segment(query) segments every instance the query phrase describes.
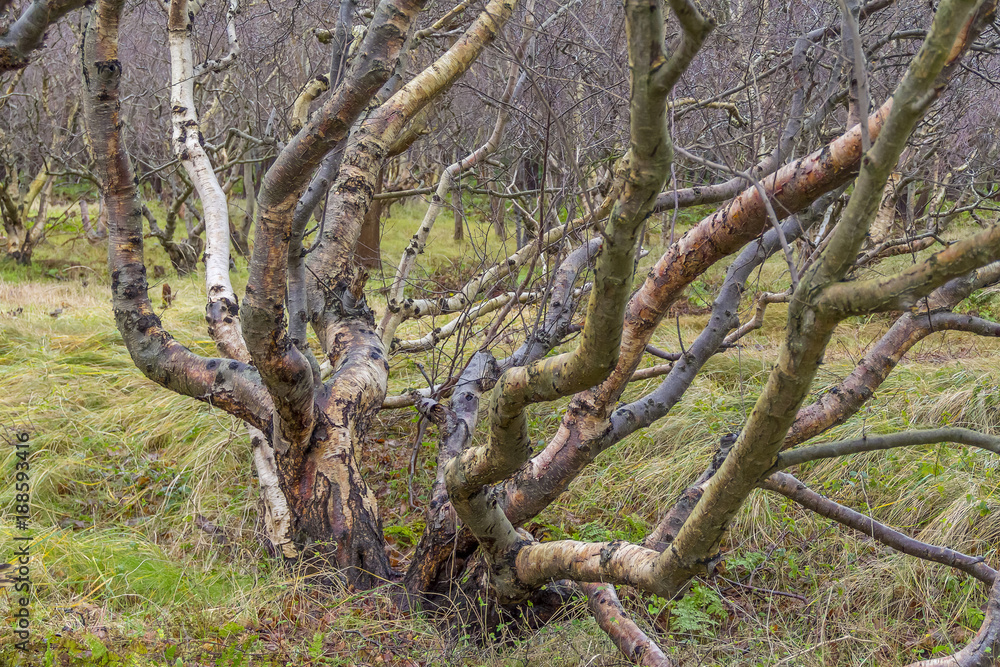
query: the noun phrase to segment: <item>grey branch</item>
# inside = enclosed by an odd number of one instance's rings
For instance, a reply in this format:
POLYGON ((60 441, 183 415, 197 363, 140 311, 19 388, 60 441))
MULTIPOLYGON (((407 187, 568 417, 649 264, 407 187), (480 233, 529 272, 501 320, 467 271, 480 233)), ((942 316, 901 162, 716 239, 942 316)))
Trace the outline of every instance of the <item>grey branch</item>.
POLYGON ((997 571, 985 564, 982 558, 977 558, 943 547, 928 544, 909 537, 876 521, 872 518, 837 503, 813 491, 793 476, 786 473, 779 472, 773 474, 760 485, 764 488, 780 494, 816 513, 859 531, 902 553, 922 559, 947 565, 967 573, 985 583, 992 584, 997 580, 997 571))

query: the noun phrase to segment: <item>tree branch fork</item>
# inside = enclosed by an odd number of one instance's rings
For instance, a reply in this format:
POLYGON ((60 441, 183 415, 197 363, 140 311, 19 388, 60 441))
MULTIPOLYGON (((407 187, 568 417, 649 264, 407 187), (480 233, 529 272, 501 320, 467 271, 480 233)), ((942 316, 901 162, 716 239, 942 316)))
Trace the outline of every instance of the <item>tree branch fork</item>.
MULTIPOLYGON (((796 195, 806 204, 847 179, 848 166, 861 165, 853 194, 840 222, 789 294, 789 328, 778 361, 747 422, 651 545, 562 541, 539 543, 519 527, 540 502, 550 502, 598 452, 667 412, 701 367, 738 325, 734 307, 750 271, 734 265, 704 338, 674 363, 649 408, 612 409, 643 355, 650 335, 681 288, 717 259, 736 250, 771 223, 754 250, 766 258, 802 230, 784 226, 775 207, 779 175, 767 183, 739 171, 753 186, 740 195, 748 213, 758 200, 764 213, 744 227, 716 216, 669 250, 639 292, 630 292, 642 230, 666 182, 673 156, 666 99, 714 26, 691 1, 668 1, 682 33, 667 56, 661 5, 628 0, 625 9, 630 78, 628 150, 606 204, 581 219, 591 226, 606 218, 598 240, 569 255, 549 287, 565 304, 584 266, 594 267, 579 345, 569 352, 546 357, 568 326, 572 308, 552 308, 538 335, 501 365, 483 349, 464 367, 446 407, 433 387, 418 407, 440 430, 438 473, 428 527, 418 552, 429 555, 402 577, 408 590, 422 591, 446 557, 439 535, 460 540, 460 528, 470 532, 488 566, 491 588, 503 602, 519 602, 551 580, 568 579, 581 583, 604 626, 620 618, 616 642, 652 665, 667 661, 651 639, 624 620, 613 590, 596 584, 628 585, 670 599, 718 560, 722 536, 751 491, 763 487, 912 556, 952 566, 990 584, 997 572, 977 558, 915 540, 814 493, 783 470, 819 459, 948 441, 1000 454, 1000 438, 962 429, 937 429, 786 448, 832 331, 845 317, 903 306, 914 309, 936 295, 947 302, 949 286, 1000 258, 1000 234, 994 228, 949 246, 900 273, 872 281, 846 282, 889 175, 915 126, 982 22, 985 5, 971 0, 944 0, 923 45, 893 96, 851 140, 840 141, 842 168, 819 187, 796 195), (534 457, 526 416, 528 406, 576 395, 562 427, 546 449, 534 457), (486 443, 473 445, 482 394, 488 394, 486 443), (698 234, 714 241, 719 229, 733 237, 699 257, 698 234), (525 500, 530 484, 549 485, 545 494, 525 500), (694 259, 671 262, 684 247, 694 259), (869 151, 851 152, 855 137, 869 151)), ((138 368, 162 385, 225 410, 252 426, 259 469, 267 471, 271 531, 310 538, 333 536, 334 547, 321 555, 361 586, 397 577, 388 565, 375 495, 361 477, 357 461, 365 434, 386 397, 392 325, 415 311, 399 302, 403 315, 378 328, 364 298, 364 276, 349 263, 362 218, 375 195, 371 182, 407 121, 466 71, 514 12, 513 1, 492 0, 451 48, 407 84, 393 90, 390 77, 410 41, 423 2, 402 0, 380 4, 339 86, 280 152, 264 180, 250 278, 243 304, 238 309, 226 267, 214 271, 205 289, 223 303, 213 335, 222 358, 198 356, 172 339, 151 307, 143 262, 141 207, 132 167, 121 138, 117 33, 121 2, 101 0, 94 8, 84 45, 88 116, 102 191, 109 210, 109 249, 116 320, 138 368), (345 151, 326 210, 335 214, 305 264, 296 209, 312 174, 334 150, 345 151), (302 332, 312 323, 332 373, 327 381, 302 332)), ((216 257, 228 259, 227 216, 209 207, 221 190, 201 141, 183 132, 198 124, 187 82, 197 72, 183 36, 191 22, 184 0, 171 0, 170 17, 175 65, 175 150, 206 205, 206 229, 220 234, 216 257)), ((540 256, 544 242, 485 273, 464 288, 458 308, 468 308, 489 280, 540 256)), ((998 331, 986 321, 928 308, 925 319, 995 337, 998 331)), ((993 607, 969 660, 995 641, 993 607)), ((562 241, 574 227, 570 222, 551 238, 562 241)), ((479 156, 492 151, 492 136, 479 156)))

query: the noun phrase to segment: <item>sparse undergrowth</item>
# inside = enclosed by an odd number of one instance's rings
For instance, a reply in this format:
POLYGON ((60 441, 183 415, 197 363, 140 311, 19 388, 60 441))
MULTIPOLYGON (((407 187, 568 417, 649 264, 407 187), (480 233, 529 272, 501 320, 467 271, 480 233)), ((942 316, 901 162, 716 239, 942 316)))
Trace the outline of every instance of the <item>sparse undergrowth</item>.
MULTIPOLYGON (((581 603, 568 605, 563 615, 540 632, 500 629, 507 635, 485 649, 472 637, 455 636, 433 618, 400 613, 386 588, 373 595, 312 588, 266 555, 259 539, 256 487, 247 437, 235 420, 180 396, 161 391, 135 369, 113 325, 103 249, 55 235, 31 269, 0 264, 0 426, 26 425, 32 433, 34 632, 37 664, 68 665, 439 665, 611 665, 624 663, 581 603)), ((683 600, 667 601, 621 591, 624 605, 685 664, 766 665, 890 665, 955 650, 979 627, 985 588, 948 568, 915 562, 761 491, 742 511, 728 538, 728 556, 713 579, 699 582, 683 600)), ((559 500, 528 527, 537 537, 642 540, 663 508, 703 469, 721 435, 739 428, 767 374, 782 329, 784 306, 774 305, 764 328, 745 338, 742 348, 715 357, 669 417, 604 454, 559 500)), ((988 454, 960 447, 921 447, 811 464, 801 475, 823 493, 925 540, 991 558, 1000 538, 997 464, 988 454)), ((998 343, 947 332, 918 344, 858 416, 827 435, 831 438, 947 424, 1000 432, 998 343)), ((362 464, 378 493, 395 566, 404 563, 423 527, 423 506, 434 471, 435 432, 424 433, 410 500, 407 468, 417 424, 413 410, 384 411, 362 464)), ((175 300, 163 316, 169 329, 186 344, 208 354, 212 346, 204 329, 201 277, 166 272, 175 300)), ((875 317, 841 327, 818 377, 815 392, 841 379, 891 320, 875 317)), ((391 266, 420 214, 400 205, 386 228, 385 259, 391 266)), ((686 314, 672 327, 664 326, 655 344, 677 352, 703 328, 707 315, 686 314)), ((450 240, 434 247, 444 254, 429 265, 442 277, 474 268, 475 256, 450 240)), ((424 383, 411 358, 395 357, 389 394, 424 383)), ((564 403, 535 408, 530 427, 541 441, 557 427, 564 403)), ((693 314, 712 301, 713 271, 688 291, 693 314)), ((780 283, 783 259, 769 261, 751 288, 762 291, 780 283)), ((995 294, 986 290, 968 302, 984 318, 998 316, 995 294)), ((18 658, 5 632, 0 661, 18 658)), ((12 502, 13 485, 3 484, 0 499, 5 512, 12 502)), ((148 265, 170 265, 151 244, 148 265)), ((629 396, 642 395, 656 380, 633 384, 629 396)), ((6 513, 0 530, 7 544, 14 530, 6 513)), ((4 449, 0 458, 6 471, 13 469, 13 451, 4 449)), ((246 272, 236 274, 239 292, 246 272)))

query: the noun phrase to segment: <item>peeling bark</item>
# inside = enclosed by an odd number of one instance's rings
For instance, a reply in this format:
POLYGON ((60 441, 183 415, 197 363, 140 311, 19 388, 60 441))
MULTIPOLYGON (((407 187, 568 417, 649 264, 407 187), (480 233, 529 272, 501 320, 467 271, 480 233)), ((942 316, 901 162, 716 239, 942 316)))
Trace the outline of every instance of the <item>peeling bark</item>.
POLYGON ((296 559, 299 555, 299 550, 292 538, 291 531, 293 518, 286 498, 280 487, 279 475, 273 449, 262 432, 251 428, 250 432, 253 451, 253 459, 260 489, 264 531, 276 554, 288 559, 296 559))
MULTIPOLYGON (((713 305, 712 315, 706 328, 677 361, 661 384, 651 393, 616 409, 605 428, 571 440, 553 441, 505 484, 505 504, 508 517, 517 525, 536 515, 566 489, 576 474, 603 452, 631 433, 646 427, 665 416, 681 398, 709 358, 718 352, 728 334, 739 323, 736 316, 745 283, 755 270, 780 247, 778 233, 772 229, 765 233, 760 241, 747 247, 729 267, 726 279, 713 305)), ((790 220, 783 223, 786 238, 795 239, 813 224, 812 217, 803 217, 804 221, 790 220)), ((686 492, 685 496, 701 495, 707 476, 686 492)), ((556 438, 571 431, 561 429, 556 438)), ((686 513, 694 506, 688 503, 686 513)))
POLYGON ((643 632, 626 614, 615 592, 614 587, 606 584, 580 584, 581 589, 587 594, 588 606, 601 628, 612 640, 624 656, 632 663, 646 667, 671 667, 673 664, 663 653, 655 641, 643 632))

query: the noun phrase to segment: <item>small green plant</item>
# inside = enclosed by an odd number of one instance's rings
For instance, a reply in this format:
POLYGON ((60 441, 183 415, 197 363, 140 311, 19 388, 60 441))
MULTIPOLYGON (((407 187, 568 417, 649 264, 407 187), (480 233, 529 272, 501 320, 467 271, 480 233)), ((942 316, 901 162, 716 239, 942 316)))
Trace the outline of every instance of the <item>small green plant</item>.
POLYGON ((611 531, 599 522, 592 522, 581 525, 574 535, 574 539, 585 541, 610 541, 612 538, 611 531))
POLYGON ((669 605, 669 601, 658 596, 653 595, 648 599, 647 606, 647 612, 654 618, 658 616, 662 611, 665 608, 669 605))
POLYGON ((387 538, 392 538, 396 541, 404 545, 414 545, 418 540, 420 534, 412 527, 408 525, 397 525, 395 526, 389 526, 385 527, 383 532, 387 538))
POLYGON ((89 634, 85 636, 84 640, 91 652, 91 658, 95 663, 99 663, 107 654, 107 649, 101 641, 100 639, 93 635, 89 634))
POLYGON ((750 551, 742 553, 737 553, 726 558, 726 564, 727 568, 741 575, 748 574, 754 570, 765 561, 766 556, 763 552, 757 551, 750 551))
POLYGON ((315 660, 318 660, 323 655, 324 649, 323 645, 324 641, 324 634, 321 632, 315 632, 308 647, 308 655, 315 660))
POLYGON ((695 636, 714 637, 721 620, 727 617, 726 609, 722 598, 713 588, 700 584, 694 584, 688 594, 682 598, 670 604, 670 629, 673 634, 695 636))
POLYGON ((244 626, 238 623, 230 622, 218 628, 218 633, 219 637, 224 639, 242 632, 245 630, 244 626))

